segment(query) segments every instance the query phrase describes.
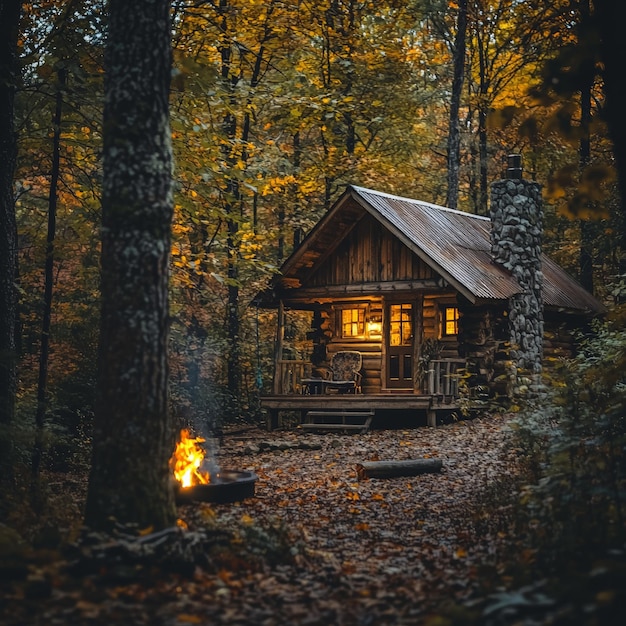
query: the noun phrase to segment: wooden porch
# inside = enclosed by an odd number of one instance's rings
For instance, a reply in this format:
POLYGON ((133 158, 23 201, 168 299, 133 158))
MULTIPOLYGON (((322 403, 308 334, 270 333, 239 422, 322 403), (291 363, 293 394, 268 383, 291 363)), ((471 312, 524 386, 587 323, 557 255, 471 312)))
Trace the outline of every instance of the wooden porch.
POLYGON ((426 412, 428 426, 436 426, 437 412, 459 409, 459 377, 458 370, 465 366, 465 360, 449 358, 431 361, 422 391, 406 390, 386 390, 376 393, 307 393, 305 385, 301 382, 310 367, 305 361, 287 360, 279 361, 278 375, 275 379, 274 394, 261 397, 261 407, 269 412, 268 428, 272 429, 280 426, 280 411, 301 412, 301 423, 305 423, 307 414, 322 411, 337 415, 362 411, 381 411, 426 412))
POLYGON ((308 412, 316 411, 326 411, 330 413, 346 413, 352 411, 425 411, 427 416, 427 422, 429 426, 436 426, 436 412, 459 409, 458 397, 450 397, 422 394, 378 393, 380 394, 343 394, 267 396, 261 397, 261 407, 269 412, 268 428, 273 429, 280 425, 280 412, 285 411, 301 412, 301 422, 304 423, 308 412))

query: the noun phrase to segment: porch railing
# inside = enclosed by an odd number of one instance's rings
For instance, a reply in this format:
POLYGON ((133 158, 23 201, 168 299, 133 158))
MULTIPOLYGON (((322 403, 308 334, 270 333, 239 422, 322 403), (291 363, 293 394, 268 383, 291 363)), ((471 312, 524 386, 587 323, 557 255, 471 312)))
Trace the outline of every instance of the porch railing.
MULTIPOLYGON (((430 361, 426 379, 426 393, 430 395, 453 399, 459 397, 459 370, 465 367, 465 360, 456 358, 444 358, 430 361)), ((307 377, 307 373, 311 365, 309 361, 301 360, 284 359, 279 361, 274 382, 274 395, 289 395, 302 393, 302 379, 307 377)))
POLYGON ((305 366, 311 364, 307 361, 301 360, 279 360, 276 375, 274 382, 274 394, 279 395, 300 394, 302 390, 301 385, 301 381, 305 376, 305 366))
POLYGON ((427 394, 435 396, 442 396, 445 398, 458 398, 459 394, 459 370, 465 366, 465 359, 446 358, 430 361, 427 379, 427 394))

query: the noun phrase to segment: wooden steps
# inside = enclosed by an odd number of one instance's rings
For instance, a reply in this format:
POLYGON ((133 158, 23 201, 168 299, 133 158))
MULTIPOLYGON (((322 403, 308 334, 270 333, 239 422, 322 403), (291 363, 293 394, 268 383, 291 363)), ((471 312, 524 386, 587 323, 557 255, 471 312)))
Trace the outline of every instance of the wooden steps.
POLYGON ((343 432, 364 433, 368 431, 375 413, 374 409, 368 410, 355 410, 343 409, 341 410, 322 410, 308 411, 302 426, 303 430, 317 432, 343 432))

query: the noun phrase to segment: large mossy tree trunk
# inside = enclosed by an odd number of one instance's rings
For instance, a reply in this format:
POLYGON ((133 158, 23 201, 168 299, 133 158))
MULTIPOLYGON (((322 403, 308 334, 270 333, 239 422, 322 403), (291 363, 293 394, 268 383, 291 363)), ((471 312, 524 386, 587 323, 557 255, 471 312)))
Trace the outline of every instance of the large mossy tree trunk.
POLYGON ((175 436, 168 412, 168 375, 167 352, 168 322, 168 281, 172 210, 171 179, 172 160, 168 97, 171 66, 170 29, 170 2, 166 0, 110 0, 105 66, 104 146, 103 161, 102 296, 98 382, 92 463, 86 507, 85 524, 93 528, 107 528, 109 516, 121 523, 136 523, 143 527, 163 528, 175 520, 175 509, 168 462, 174 447, 175 436))

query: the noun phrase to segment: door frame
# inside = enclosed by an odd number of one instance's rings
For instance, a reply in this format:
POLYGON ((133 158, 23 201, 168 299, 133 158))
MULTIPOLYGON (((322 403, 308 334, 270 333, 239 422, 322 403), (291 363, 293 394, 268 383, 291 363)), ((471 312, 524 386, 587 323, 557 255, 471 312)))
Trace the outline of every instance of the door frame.
POLYGON ((403 298, 398 296, 383 299, 383 326, 382 349, 382 363, 381 380, 382 390, 389 392, 405 393, 410 391, 415 392, 415 377, 417 358, 422 330, 422 312, 423 298, 421 294, 408 294, 403 298), (411 345, 407 346, 407 350, 411 355, 412 371, 410 384, 407 380, 406 386, 391 384, 389 377, 389 365, 390 349, 389 342, 390 320, 390 306, 400 304, 411 304, 412 308, 412 337, 411 345))

